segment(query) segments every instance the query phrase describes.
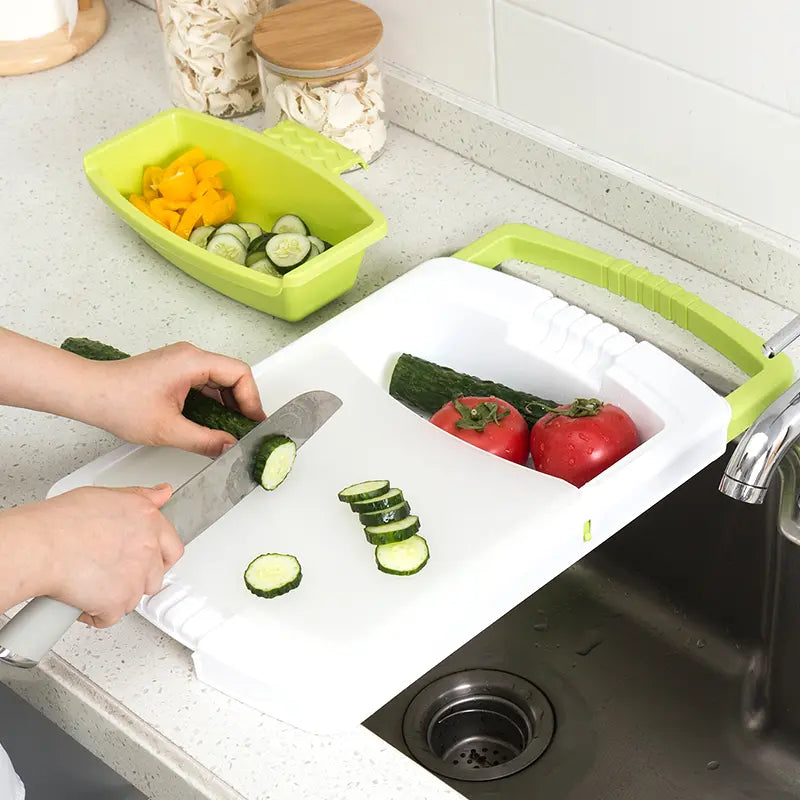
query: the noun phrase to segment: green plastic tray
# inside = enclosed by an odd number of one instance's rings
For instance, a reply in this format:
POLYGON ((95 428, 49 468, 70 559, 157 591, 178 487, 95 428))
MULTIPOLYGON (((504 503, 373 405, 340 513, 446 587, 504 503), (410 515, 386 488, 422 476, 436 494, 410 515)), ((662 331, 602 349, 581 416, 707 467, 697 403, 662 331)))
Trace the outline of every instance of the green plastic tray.
POLYGON ((168 261, 199 281, 244 304, 288 321, 300 320, 350 289, 354 285, 366 248, 387 234, 386 217, 338 176, 341 172, 363 162, 356 154, 318 134, 287 120, 259 135, 239 125, 185 109, 169 109, 91 149, 84 157, 84 170, 93 189, 113 211, 168 261), (308 223, 313 233, 335 246, 281 278, 256 273, 197 247, 159 225, 133 206, 127 199, 130 193, 140 193, 143 168, 149 164, 164 165, 191 146, 201 146, 209 157, 223 160, 229 168, 222 176, 226 188, 233 192, 237 201, 235 220, 256 222, 267 229, 284 213, 296 213, 308 223))
POLYGON ((693 294, 644 268, 525 224, 508 224, 495 229, 456 253, 453 257, 492 268, 507 260, 516 259, 554 270, 604 288, 658 313, 708 344, 752 377, 726 397, 732 412, 728 435, 729 442, 752 424, 765 408, 794 382, 794 366, 785 353, 768 360, 762 353, 763 340, 754 333, 693 294))

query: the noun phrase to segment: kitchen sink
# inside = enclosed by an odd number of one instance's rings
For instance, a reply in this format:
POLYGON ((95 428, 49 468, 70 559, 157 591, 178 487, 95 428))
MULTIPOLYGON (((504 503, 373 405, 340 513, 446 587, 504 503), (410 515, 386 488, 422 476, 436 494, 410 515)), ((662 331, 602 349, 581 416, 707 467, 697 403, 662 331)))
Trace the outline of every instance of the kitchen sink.
MULTIPOLYGON (((797 535, 798 458, 788 457, 763 506, 748 506, 725 497, 716 490, 729 453, 460 648, 365 721, 365 726, 469 798, 568 800, 794 800, 800 796, 800 546, 788 539, 797 535)), ((453 614, 470 614, 469 607, 459 607, 453 614)))

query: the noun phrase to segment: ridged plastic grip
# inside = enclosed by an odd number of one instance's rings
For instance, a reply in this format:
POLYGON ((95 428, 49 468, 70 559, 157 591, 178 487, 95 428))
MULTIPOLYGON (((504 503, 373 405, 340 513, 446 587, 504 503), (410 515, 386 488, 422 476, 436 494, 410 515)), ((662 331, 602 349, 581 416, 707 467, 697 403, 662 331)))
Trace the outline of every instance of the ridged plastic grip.
POLYGON ((794 370, 791 360, 783 353, 769 360, 762 352, 763 339, 695 295, 644 268, 528 225, 508 224, 497 228, 455 253, 454 257, 491 268, 512 259, 539 265, 601 287, 654 311, 708 344, 752 377, 726 397, 732 412, 728 433, 729 441, 751 425, 764 409, 793 382, 794 370))
POLYGON ((337 175, 357 165, 367 169, 367 163, 354 152, 318 133, 290 120, 285 120, 264 131, 265 136, 283 148, 325 168, 328 172, 337 175))

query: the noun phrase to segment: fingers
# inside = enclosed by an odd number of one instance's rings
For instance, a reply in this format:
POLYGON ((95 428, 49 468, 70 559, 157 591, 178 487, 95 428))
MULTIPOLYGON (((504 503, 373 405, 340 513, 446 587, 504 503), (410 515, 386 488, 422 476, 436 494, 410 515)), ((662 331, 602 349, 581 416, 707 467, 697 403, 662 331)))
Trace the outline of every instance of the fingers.
POLYGON ((158 508, 164 505, 172 494, 172 487, 167 483, 162 483, 152 487, 127 487, 121 490, 138 494, 149 500, 158 508))
POLYGON ((163 567, 164 572, 168 571, 182 556, 184 552, 184 544, 170 524, 160 536, 160 542, 163 567))
POLYGON ((258 389, 249 366, 242 361, 217 354, 200 351, 203 355, 203 366, 207 376, 206 383, 223 388, 229 388, 241 413, 252 419, 260 421, 266 418, 262 406, 258 389))
POLYGON ((179 416, 174 422, 170 431, 170 442, 172 446, 213 458, 221 454, 227 447, 235 444, 237 440, 230 434, 223 431, 213 430, 197 424, 179 416))

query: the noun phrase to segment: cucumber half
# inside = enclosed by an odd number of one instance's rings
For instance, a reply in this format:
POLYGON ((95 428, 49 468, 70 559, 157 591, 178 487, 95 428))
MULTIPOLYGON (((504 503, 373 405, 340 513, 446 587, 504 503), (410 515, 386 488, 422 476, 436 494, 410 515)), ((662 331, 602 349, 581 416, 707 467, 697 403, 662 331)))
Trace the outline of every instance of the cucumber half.
POLYGON ((253 472, 255 480, 259 482, 264 489, 273 490, 283 482, 291 470, 295 460, 297 447, 294 442, 288 437, 276 434, 265 438, 260 446, 253 463, 253 472))
POLYGON ((403 541, 410 538, 418 532, 420 528, 419 518, 415 515, 410 515, 398 520, 383 524, 365 527, 365 534, 369 543, 376 545, 380 545, 403 541))
POLYGON ((357 501, 351 503, 351 509, 357 513, 363 513, 388 508, 403 501, 403 494, 401 490, 397 488, 393 488, 382 494, 365 500, 357 501))
POLYGON ((375 497, 388 491, 390 484, 388 480, 370 480, 353 484, 341 490, 337 495, 339 500, 343 502, 351 503, 375 497))
POLYGON ((311 251, 311 244, 305 235, 293 233, 279 233, 274 236, 266 243, 265 250, 267 257, 281 273, 285 273, 299 266, 307 260, 311 251))
POLYGON ((410 505, 404 501, 387 508, 358 514, 361 524, 367 526, 380 525, 402 519, 406 517, 410 514, 410 505))
POLYGON ((290 233, 299 234, 305 236, 309 235, 309 229, 305 222, 298 216, 291 214, 285 214, 278 219, 272 227, 271 232, 278 234, 285 233, 290 233))
POLYGON ((286 554, 269 553, 260 555, 251 561, 244 573, 245 585, 250 592, 262 598, 273 598, 284 594, 299 586, 302 578, 301 565, 295 556, 286 554))
POLYGON ((404 540, 376 546, 375 557, 378 569, 384 573, 403 576, 412 575, 418 572, 425 566, 429 559, 429 552, 427 543, 423 537, 415 534, 404 540))

